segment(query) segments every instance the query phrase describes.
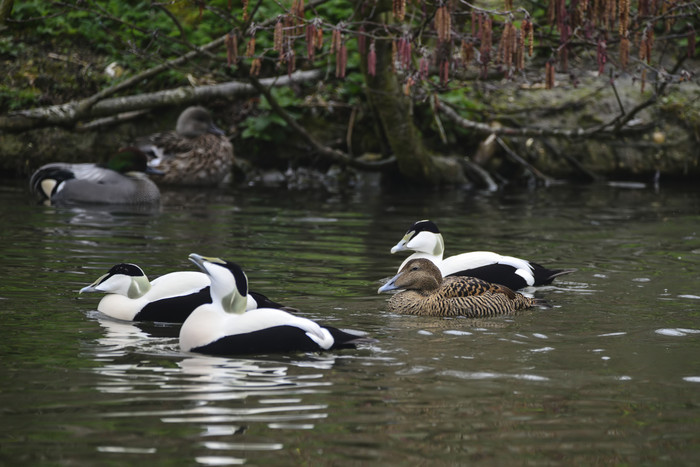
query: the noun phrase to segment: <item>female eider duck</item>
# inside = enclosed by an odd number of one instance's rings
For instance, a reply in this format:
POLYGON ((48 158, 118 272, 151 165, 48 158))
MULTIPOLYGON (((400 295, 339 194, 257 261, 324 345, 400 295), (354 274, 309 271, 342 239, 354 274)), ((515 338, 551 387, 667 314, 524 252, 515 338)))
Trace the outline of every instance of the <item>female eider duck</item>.
POLYGON ((198 106, 186 108, 179 116, 175 130, 156 134, 143 138, 136 143, 143 150, 154 154, 155 158, 149 163, 164 174, 156 180, 159 184, 190 186, 216 186, 226 181, 230 176, 234 160, 232 145, 221 130, 213 123, 211 115, 205 108, 198 106))
POLYGON ((390 298, 388 302, 388 309, 393 312, 407 314, 444 317, 459 316, 478 318, 506 314, 541 304, 540 300, 526 297, 502 285, 489 283, 473 277, 452 276, 444 278, 436 265, 427 258, 411 259, 394 278, 378 289, 378 293, 394 290, 405 289, 390 298))
POLYGON ((504 256, 490 251, 477 251, 460 254, 443 259, 444 249, 444 240, 436 224, 428 220, 421 220, 412 225, 401 240, 391 250, 391 254, 405 250, 411 250, 416 251, 404 261, 399 268, 400 272, 410 260, 421 258, 427 258, 436 264, 444 277, 451 276, 466 276, 475 277, 491 283, 501 284, 511 289, 516 290, 530 286, 548 285, 558 276, 574 272, 574 269, 548 269, 538 264, 522 259, 510 256, 504 256))
MULTIPOLYGON (((98 311, 114 318, 130 321, 152 321, 174 323, 183 323, 195 308, 211 301, 209 276, 198 271, 181 271, 169 273, 159 277, 150 282, 142 269, 135 264, 121 263, 116 265, 90 285, 83 288, 79 292, 100 292, 108 294, 98 304, 98 311)), ((248 295, 247 310, 260 307, 277 308, 293 311, 297 311, 270 300, 262 294, 252 292, 248 295)))
POLYGON ((311 320, 293 315, 281 310, 269 308, 260 308, 246 312, 247 282, 246 275, 238 265, 218 258, 209 258, 194 254, 188 257, 210 277, 212 303, 199 306, 184 323, 180 331, 180 346, 182 350, 218 355, 231 355, 305 351, 319 351, 335 349, 354 348, 356 343, 365 339, 328 326, 323 327, 311 320))
POLYGON ((30 189, 46 205, 65 204, 154 204, 160 201, 160 193, 155 183, 148 178, 146 173, 160 173, 147 165, 148 159, 145 153, 134 147, 122 149, 110 158, 106 166, 90 163, 52 163, 44 165, 34 172, 30 179, 30 189))

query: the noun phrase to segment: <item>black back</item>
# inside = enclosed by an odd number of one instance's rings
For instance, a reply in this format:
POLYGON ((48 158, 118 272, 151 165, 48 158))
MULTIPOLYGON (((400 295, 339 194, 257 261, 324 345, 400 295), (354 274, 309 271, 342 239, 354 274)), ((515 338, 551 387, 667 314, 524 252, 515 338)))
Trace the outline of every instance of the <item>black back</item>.
MULTIPOLYGON (((228 336, 222 338, 209 344, 192 349, 191 351, 214 355, 241 355, 298 352, 311 352, 324 350, 308 337, 305 331, 295 326, 281 325, 247 333, 228 336)), ((332 327, 325 327, 334 338, 335 342, 331 349, 354 349, 355 345, 351 342, 361 337, 344 332, 332 327)))
POLYGON ((192 312, 199 306, 206 303, 211 303, 210 287, 208 286, 199 291, 188 295, 173 297, 155 301, 148 304, 134 317, 133 321, 148 321, 178 323, 183 323, 192 312))
POLYGON ((501 284, 513 290, 518 290, 528 285, 524 278, 515 274, 516 268, 506 264, 490 264, 481 267, 459 271, 449 276, 463 276, 474 277, 490 283, 501 284))

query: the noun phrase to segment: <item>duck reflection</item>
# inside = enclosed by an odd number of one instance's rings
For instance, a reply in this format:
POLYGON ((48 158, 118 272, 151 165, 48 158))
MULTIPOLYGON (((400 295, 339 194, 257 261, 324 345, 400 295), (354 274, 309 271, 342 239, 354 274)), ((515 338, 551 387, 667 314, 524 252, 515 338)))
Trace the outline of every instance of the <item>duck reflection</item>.
POLYGON ((183 353, 179 351, 177 335, 180 326, 118 321, 92 311, 88 316, 95 317, 105 333, 95 341, 94 360, 100 364, 93 370, 99 375, 95 389, 111 396, 109 407, 100 417, 124 420, 139 420, 140 424, 162 430, 163 424, 192 429, 198 434, 194 443, 195 460, 200 464, 249 462, 258 452, 283 450, 282 435, 274 436, 277 430, 313 430, 319 421, 328 418, 328 404, 319 402, 332 384, 328 378, 328 370, 334 367, 336 360, 332 355, 293 354, 266 358, 227 358, 183 353), (259 435, 260 429, 267 433, 262 439, 259 435))

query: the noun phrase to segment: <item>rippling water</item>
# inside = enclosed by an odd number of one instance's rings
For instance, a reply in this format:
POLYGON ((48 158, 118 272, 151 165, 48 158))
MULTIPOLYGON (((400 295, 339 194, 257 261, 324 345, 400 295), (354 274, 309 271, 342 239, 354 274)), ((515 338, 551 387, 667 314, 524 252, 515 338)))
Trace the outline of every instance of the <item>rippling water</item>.
POLYGON ((700 458, 700 191, 662 186, 659 190, 600 186, 583 187, 557 186, 546 190, 481 193, 387 194, 371 187, 346 196, 262 190, 164 192, 164 205, 156 211, 43 208, 30 201, 24 184, 8 182, 0 190, 0 272, 3 279, 0 289, 0 465, 147 463, 180 465, 400 463, 551 464, 695 464, 700 458), (320 354, 263 355, 252 358, 216 358, 180 352, 176 326, 117 322, 94 311, 100 296, 76 294, 117 262, 138 262, 151 278, 174 270, 193 269, 186 256, 192 252, 235 260, 246 269, 253 289, 301 310, 302 315, 338 327, 366 332, 378 341, 355 350, 320 354), (412 222, 424 218, 435 220, 443 231, 448 255, 479 248, 524 257, 552 267, 575 267, 578 271, 534 292, 551 306, 491 320, 433 319, 387 313, 384 296, 375 294, 383 278, 393 275, 403 258, 388 253, 412 222))

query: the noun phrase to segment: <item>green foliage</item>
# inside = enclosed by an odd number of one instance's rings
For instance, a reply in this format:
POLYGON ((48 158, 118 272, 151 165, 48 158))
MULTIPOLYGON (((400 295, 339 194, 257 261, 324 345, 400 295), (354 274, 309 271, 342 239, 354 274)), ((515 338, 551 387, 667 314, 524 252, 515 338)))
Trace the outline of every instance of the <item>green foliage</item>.
MULTIPOLYGON (((244 129, 241 135, 243 139, 253 139, 276 142, 282 142, 288 135, 286 128, 287 124, 284 119, 277 114, 273 112, 268 100, 263 97, 258 108, 264 112, 247 118, 241 125, 244 129)), ((285 109, 293 118, 300 118, 299 114, 293 110, 293 107, 298 106, 301 102, 290 88, 272 88, 271 93, 279 105, 285 109)))
POLYGON ((29 107, 33 104, 36 99, 40 96, 40 92, 35 88, 30 87, 28 88, 13 88, 2 84, 0 87, 0 108, 6 108, 10 110, 17 110, 29 107))
MULTIPOLYGON (((133 73, 148 68, 157 62, 178 57, 191 49, 187 43, 202 45, 225 33, 229 25, 224 21, 213 20, 209 12, 206 20, 199 20, 199 10, 187 2, 177 3, 173 13, 150 1, 124 1, 116 0, 75 2, 72 6, 39 0, 27 0, 16 3, 11 16, 26 32, 25 40, 53 49, 80 50, 83 56, 88 49, 96 56, 90 59, 100 67, 116 61, 129 72, 133 73)), ((159 88, 185 83, 185 72, 171 71, 159 76, 147 84, 159 88)))

